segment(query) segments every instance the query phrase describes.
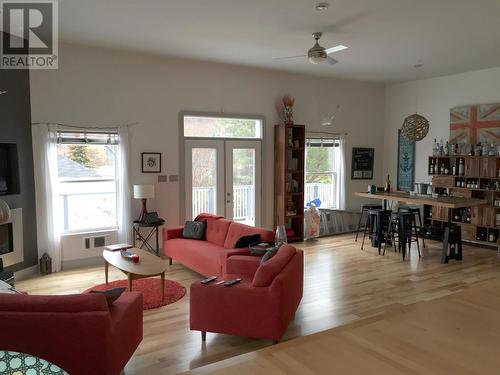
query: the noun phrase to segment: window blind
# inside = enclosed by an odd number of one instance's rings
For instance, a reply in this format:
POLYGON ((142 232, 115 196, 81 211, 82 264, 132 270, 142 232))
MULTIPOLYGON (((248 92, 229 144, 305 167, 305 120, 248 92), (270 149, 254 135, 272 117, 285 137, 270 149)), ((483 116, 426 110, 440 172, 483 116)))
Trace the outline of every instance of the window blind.
POLYGON ((340 145, 339 140, 334 138, 307 138, 306 141, 306 146, 309 147, 339 147, 340 145))
POLYGON ((90 132, 82 131, 59 131, 58 134, 57 144, 81 144, 104 145, 115 145, 119 144, 119 137, 116 131, 106 131, 100 132, 94 131, 90 132))

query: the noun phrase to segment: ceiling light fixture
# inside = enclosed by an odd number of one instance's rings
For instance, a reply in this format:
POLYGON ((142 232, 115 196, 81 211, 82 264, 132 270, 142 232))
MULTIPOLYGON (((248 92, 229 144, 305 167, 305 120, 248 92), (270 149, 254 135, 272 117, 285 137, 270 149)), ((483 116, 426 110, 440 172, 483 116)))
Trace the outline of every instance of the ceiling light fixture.
POLYGON ((320 2, 315 5, 315 9, 318 11, 326 11, 328 8, 330 4, 326 2, 320 2))

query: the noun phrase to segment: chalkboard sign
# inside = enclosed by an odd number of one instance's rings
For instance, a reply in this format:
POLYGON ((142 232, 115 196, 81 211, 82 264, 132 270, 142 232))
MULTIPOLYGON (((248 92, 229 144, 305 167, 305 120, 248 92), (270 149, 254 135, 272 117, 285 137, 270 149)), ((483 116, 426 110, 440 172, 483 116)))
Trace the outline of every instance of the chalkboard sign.
POLYGON ((374 152, 374 148, 359 148, 353 147, 352 152, 352 158, 351 179, 356 180, 369 180, 373 179, 374 152))

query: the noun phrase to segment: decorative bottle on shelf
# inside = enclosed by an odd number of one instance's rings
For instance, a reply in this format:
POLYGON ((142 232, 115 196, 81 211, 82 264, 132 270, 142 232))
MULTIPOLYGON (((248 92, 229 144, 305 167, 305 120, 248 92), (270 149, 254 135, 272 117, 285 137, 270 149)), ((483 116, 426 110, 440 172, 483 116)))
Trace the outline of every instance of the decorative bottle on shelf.
POLYGON ((388 175, 387 174, 387 178, 385 186, 385 192, 390 193, 391 189, 390 180, 390 176, 388 175))
POLYGON ((435 166, 434 163, 434 159, 431 159, 431 161, 429 169, 429 174, 432 174, 430 175, 434 174, 434 170, 435 166))
POLYGON ((444 156, 444 144, 443 139, 441 139, 439 145, 439 156, 444 156))
POLYGON ((459 159, 459 165, 458 172, 459 176, 463 176, 464 174, 464 161, 461 157, 461 159, 459 159))
POLYGON ((482 156, 482 146, 480 142, 478 143, 477 144, 475 148, 475 154, 478 156, 482 156))
POLYGON ((444 152, 445 156, 449 156, 450 154, 450 150, 449 143, 447 140, 444 148, 444 152))
POLYGON ((434 156, 434 157, 438 156, 438 147, 436 139, 434 139, 432 147, 432 156, 434 156))

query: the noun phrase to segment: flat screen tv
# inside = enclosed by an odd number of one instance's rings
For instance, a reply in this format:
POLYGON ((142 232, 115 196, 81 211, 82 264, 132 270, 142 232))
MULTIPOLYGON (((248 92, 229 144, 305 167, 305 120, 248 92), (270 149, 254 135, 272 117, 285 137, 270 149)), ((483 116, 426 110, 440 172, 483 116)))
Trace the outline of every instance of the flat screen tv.
POLYGON ((18 157, 17 144, 9 143, 0 143, 0 195, 16 194, 20 194, 19 168, 18 157))

